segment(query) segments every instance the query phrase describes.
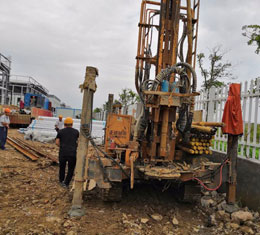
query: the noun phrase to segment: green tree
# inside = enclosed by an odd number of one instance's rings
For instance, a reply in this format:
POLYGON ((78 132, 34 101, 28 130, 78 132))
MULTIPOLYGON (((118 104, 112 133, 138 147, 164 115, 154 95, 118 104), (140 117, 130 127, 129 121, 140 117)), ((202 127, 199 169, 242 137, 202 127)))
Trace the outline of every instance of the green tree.
POLYGON ((245 25, 242 27, 243 33, 241 34, 249 39, 247 43, 249 45, 256 45, 257 47, 255 53, 258 54, 260 53, 260 25, 245 25))
POLYGON ((96 113, 98 113, 102 111, 102 108, 97 108, 99 107, 95 108, 93 112, 96 113))
MULTIPOLYGON (((230 79, 234 78, 231 76, 233 76, 231 72, 232 65, 229 61, 223 62, 223 58, 225 55, 225 53, 221 51, 221 46, 217 46, 210 50, 210 53, 208 57, 209 68, 207 70, 204 66, 204 60, 206 57, 204 53, 197 54, 197 58, 202 77, 203 77, 203 84, 202 86, 205 90, 207 94, 207 99, 209 99, 209 94, 210 88, 215 87, 221 87, 225 86, 223 79, 230 79)), ((206 116, 206 121, 208 121, 208 113, 209 105, 208 102, 204 108, 207 111, 206 116)))
POLYGON ((226 53, 222 52, 221 51, 221 46, 217 46, 210 50, 210 53, 208 57, 209 62, 210 66, 207 70, 204 66, 204 60, 206 57, 204 53, 197 54, 197 58, 202 77, 203 77, 204 81, 203 82, 203 89, 204 87, 207 92, 212 87, 220 87, 225 85, 224 81, 221 81, 221 79, 229 79, 233 78, 230 69, 231 71, 232 64, 229 62, 223 62, 223 57, 224 57, 226 53))
POLYGON ((119 101, 122 105, 123 107, 127 107, 126 106, 134 104, 140 101, 140 99, 137 93, 135 93, 132 89, 126 88, 125 89, 121 89, 123 90, 119 93, 119 101))

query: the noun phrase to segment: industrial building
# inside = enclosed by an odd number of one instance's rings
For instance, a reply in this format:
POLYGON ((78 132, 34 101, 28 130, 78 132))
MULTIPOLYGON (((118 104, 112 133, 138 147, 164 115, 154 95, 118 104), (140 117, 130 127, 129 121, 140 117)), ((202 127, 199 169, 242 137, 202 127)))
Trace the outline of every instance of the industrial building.
POLYGON ((11 60, 0 53, 0 104, 7 104, 9 103, 8 96, 8 89, 10 76, 11 64, 11 60))
POLYGON ((49 93, 48 89, 46 88, 30 76, 14 75, 10 75, 11 67, 11 60, 5 56, 0 53, 0 105, 12 105, 19 106, 20 100, 24 102, 25 107, 32 107, 30 106, 47 109, 51 111, 55 112, 56 108, 61 106, 61 101, 58 97, 54 95, 49 93), (31 103, 34 99, 34 104, 31 103))
POLYGON ((49 100, 52 104, 52 111, 55 112, 57 107, 61 107, 61 100, 56 96, 52 94, 49 94, 48 97, 49 100))
POLYGON ((12 75, 10 77, 9 88, 9 92, 8 96, 11 105, 19 105, 19 101, 22 99, 24 102, 25 94, 28 93, 38 95, 45 97, 48 96, 49 91, 43 86, 33 78, 28 76, 12 75))

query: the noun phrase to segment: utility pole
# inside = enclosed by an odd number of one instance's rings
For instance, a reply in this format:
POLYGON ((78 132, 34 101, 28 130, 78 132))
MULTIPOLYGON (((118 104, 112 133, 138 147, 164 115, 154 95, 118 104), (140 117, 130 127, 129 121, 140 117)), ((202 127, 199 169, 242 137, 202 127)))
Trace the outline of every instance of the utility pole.
POLYGON ((227 100, 225 106, 223 114, 222 121, 225 125, 222 127, 222 131, 224 134, 228 134, 227 159, 228 161, 228 173, 227 190, 227 194, 226 199, 230 209, 232 209, 232 211, 235 206, 236 198, 237 172, 238 140, 239 136, 243 135, 243 122, 242 118, 241 99, 241 85, 233 83, 234 84, 230 84, 229 95, 227 100))
POLYGON ((112 109, 113 105, 114 95, 113 94, 109 94, 108 97, 108 104, 107 111, 107 115, 110 113, 112 113, 112 109))
POLYGON ((84 177, 86 170, 86 159, 88 152, 88 146, 89 140, 88 136, 90 136, 91 127, 92 113, 93 97, 96 90, 96 82, 95 80, 98 75, 98 71, 95 67, 91 67, 87 66, 86 69, 85 79, 84 83, 80 87, 83 92, 83 98, 81 118, 81 126, 80 130, 79 141, 77 151, 77 160, 75 174, 75 187, 73 197, 71 210, 69 211, 69 215, 77 217, 82 216, 85 214, 82 204, 83 204, 83 198, 82 200, 83 192, 83 187, 85 179, 84 177))

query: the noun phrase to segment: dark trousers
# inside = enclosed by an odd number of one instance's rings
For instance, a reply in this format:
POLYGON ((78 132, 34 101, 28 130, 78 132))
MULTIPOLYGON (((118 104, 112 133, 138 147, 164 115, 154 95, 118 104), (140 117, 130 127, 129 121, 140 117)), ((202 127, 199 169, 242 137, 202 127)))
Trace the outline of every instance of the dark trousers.
POLYGON ((3 151, 5 149, 5 145, 7 137, 8 129, 9 128, 4 127, 0 127, 0 147, 3 151))
POLYGON ((59 181, 61 182, 65 181, 63 182, 67 185, 69 185, 70 182, 73 176, 76 163, 76 156, 59 156, 59 181), (65 171, 67 163, 68 161, 68 171, 66 177, 65 179, 65 171))

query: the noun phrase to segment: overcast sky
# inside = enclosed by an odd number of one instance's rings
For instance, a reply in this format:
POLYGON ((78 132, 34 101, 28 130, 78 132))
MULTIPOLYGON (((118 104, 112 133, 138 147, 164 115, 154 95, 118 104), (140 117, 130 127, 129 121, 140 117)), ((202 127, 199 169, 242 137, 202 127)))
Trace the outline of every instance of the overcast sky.
MULTIPOLYGON (((81 108, 82 96, 78 87, 84 81, 85 67, 89 65, 97 67, 100 75, 97 79, 98 90, 95 94, 94 107, 101 106, 107 99, 108 93, 118 94, 122 88, 134 88, 135 59, 137 47, 138 26, 141 0, 40 0, 14 0, 10 1, 0 0, 0 53, 12 57, 12 74, 27 75, 33 77, 54 94, 67 104, 77 108, 81 108)), ((241 34, 241 27, 246 24, 260 24, 259 16, 260 0, 201 0, 198 52, 208 53, 209 48, 219 45, 223 45, 223 50, 228 51, 226 59, 234 64, 233 73, 237 78, 236 82, 248 80, 260 76, 260 56, 254 53, 255 48, 247 46, 246 39, 241 34)))

